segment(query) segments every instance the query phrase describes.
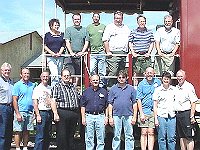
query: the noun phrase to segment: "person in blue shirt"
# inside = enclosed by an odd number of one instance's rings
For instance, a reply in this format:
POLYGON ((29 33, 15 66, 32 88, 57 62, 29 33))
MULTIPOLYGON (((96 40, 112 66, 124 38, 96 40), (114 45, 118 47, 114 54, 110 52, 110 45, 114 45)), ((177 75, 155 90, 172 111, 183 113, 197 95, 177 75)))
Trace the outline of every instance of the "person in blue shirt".
POLYGON ((122 127, 124 128, 125 140, 125 150, 133 150, 134 148, 133 126, 136 122, 137 110, 137 105, 135 97, 136 97, 136 91, 133 86, 130 85, 126 83, 127 79, 127 74, 124 70, 120 70, 117 78, 118 82, 117 84, 112 86, 109 92, 108 101, 109 120, 109 124, 113 127, 114 131, 114 135, 112 143, 112 149, 115 150, 120 150, 121 135, 122 127))
POLYGON ((105 142, 104 143, 105 135, 105 126, 108 122, 108 120, 107 105, 108 95, 107 91, 103 88, 99 87, 100 78, 99 75, 95 74, 96 75, 92 75, 90 80, 91 86, 84 91, 82 96, 80 102, 81 109, 82 123, 85 127, 85 138, 86 150, 92 150, 95 148, 94 137, 95 131, 97 140, 96 150, 104 150, 105 142))
POLYGON ((20 143, 21 139, 23 139, 23 150, 27 150, 28 139, 29 135, 29 131, 34 129, 33 124, 34 115, 33 112, 33 106, 32 95, 35 84, 29 81, 30 76, 30 72, 29 69, 25 68, 24 67, 21 71, 20 76, 21 76, 21 80, 15 83, 13 89, 12 93, 13 99, 13 105, 15 113, 14 114, 13 126, 14 136, 16 146, 16 150, 20 150, 20 143))
POLYGON ((137 96, 136 96, 140 118, 138 119, 139 125, 140 128, 141 126, 141 139, 140 137, 141 145, 141 150, 146 150, 147 144, 148 146, 148 150, 153 150, 154 144, 154 130, 155 126, 154 122, 153 103, 152 95, 153 95, 155 88, 161 85, 161 81, 158 79, 154 77, 155 72, 153 68, 149 67, 148 67, 145 72, 144 74, 145 78, 138 84, 137 91, 137 96))

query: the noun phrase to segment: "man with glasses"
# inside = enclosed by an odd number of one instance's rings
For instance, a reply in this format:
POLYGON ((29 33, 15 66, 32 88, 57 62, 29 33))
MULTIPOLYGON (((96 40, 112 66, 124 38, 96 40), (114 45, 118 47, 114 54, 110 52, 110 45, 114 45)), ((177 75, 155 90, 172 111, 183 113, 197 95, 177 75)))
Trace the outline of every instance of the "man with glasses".
POLYGON ((75 145, 74 144, 74 135, 79 115, 79 97, 74 85, 71 82, 71 74, 69 70, 65 69, 61 71, 61 81, 55 85, 52 89, 51 96, 52 94, 52 98, 57 104, 57 109, 58 115, 60 120, 56 123, 57 135, 56 134, 57 142, 57 150, 73 150, 75 145))
POLYGON ((112 143, 112 149, 115 150, 120 150, 121 135, 122 127, 124 128, 125 140, 125 149, 128 150, 133 150, 134 148, 133 126, 136 122, 137 112, 137 105, 135 97, 136 97, 136 92, 133 86, 130 85, 126 83, 127 81, 127 74, 124 70, 120 70, 117 78, 118 82, 117 84, 112 86, 109 92, 108 101, 109 120, 109 124, 113 127, 114 131, 114 135, 112 143))
POLYGON ((105 142, 104 143, 105 135, 105 126, 108 122, 107 104, 108 95, 107 91, 103 88, 99 87, 99 82, 100 78, 99 75, 95 74, 91 76, 90 80, 91 86, 84 91, 82 96, 80 102, 81 109, 82 123, 85 127, 85 138, 86 150, 91 150, 95 149, 95 144, 94 142, 95 132, 97 141, 96 150, 104 150, 105 142))
POLYGON ((12 92, 13 86, 12 82, 10 78, 11 69, 11 65, 5 62, 1 67, 0 86, 0 150, 10 150, 11 146, 12 139, 13 123, 13 116, 12 99, 12 92))
POLYGON ((141 145, 141 150, 146 150, 147 145, 148 146, 148 150, 153 150, 154 144, 154 130, 155 126, 154 121, 153 104, 153 100, 152 98, 155 88, 161 85, 161 81, 158 79, 154 77, 154 75, 155 73, 153 68, 149 67, 148 67, 145 72, 145 77, 139 84, 137 88, 137 96, 136 96, 138 107, 140 118, 138 119, 139 125, 140 128, 141 126, 141 139, 140 137, 141 145))

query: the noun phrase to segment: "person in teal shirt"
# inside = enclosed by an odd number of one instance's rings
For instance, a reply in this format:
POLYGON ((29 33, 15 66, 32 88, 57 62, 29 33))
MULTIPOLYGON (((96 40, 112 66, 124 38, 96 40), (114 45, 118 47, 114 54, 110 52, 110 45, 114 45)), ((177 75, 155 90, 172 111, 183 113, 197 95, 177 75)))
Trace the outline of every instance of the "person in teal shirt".
POLYGON ((91 74, 98 73, 100 76, 100 82, 99 86, 102 87, 105 85, 105 78, 103 78, 106 74, 106 61, 104 45, 102 39, 103 34, 105 27, 105 25, 101 23, 100 22, 100 14, 98 13, 94 13, 92 17, 93 21, 93 23, 88 25, 87 28, 88 34, 89 32, 90 42, 90 54, 91 52, 90 59, 90 72, 91 74))

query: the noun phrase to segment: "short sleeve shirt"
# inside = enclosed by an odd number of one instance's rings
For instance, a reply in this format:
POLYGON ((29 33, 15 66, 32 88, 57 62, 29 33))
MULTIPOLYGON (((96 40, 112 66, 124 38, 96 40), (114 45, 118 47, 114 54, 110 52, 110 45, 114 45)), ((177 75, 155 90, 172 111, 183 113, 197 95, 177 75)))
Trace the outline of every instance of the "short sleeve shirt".
POLYGON ((14 84, 14 85, 12 93, 13 96, 17 96, 18 98, 18 107, 20 112, 32 112, 33 110, 33 103, 32 96, 33 90, 35 86, 35 84, 29 81, 26 83, 21 80, 14 84))
POLYGON ((155 78, 153 78, 151 83, 147 82, 146 78, 142 80, 138 85, 137 90, 137 94, 136 98, 137 100, 141 100, 142 106, 142 107, 144 114, 148 115, 152 114, 153 108, 153 100, 152 98, 155 88, 161 85, 161 81, 159 79, 155 78))
POLYGON ((32 98, 33 100, 37 100, 38 102, 38 109, 41 110, 50 110, 51 108, 49 104, 50 103, 51 91, 51 87, 49 86, 45 86, 41 83, 36 87, 35 88, 33 92, 32 98))
POLYGON ((6 80, 4 77, 0 76, 0 103, 11 103, 12 101, 12 93, 13 85, 11 80, 6 80))
POLYGON ((196 96, 195 90, 193 85, 187 81, 185 81, 182 86, 177 85, 176 88, 175 100, 176 104, 176 110, 178 111, 182 111, 191 109, 191 104, 192 102, 196 102, 198 99, 197 94, 196 96))

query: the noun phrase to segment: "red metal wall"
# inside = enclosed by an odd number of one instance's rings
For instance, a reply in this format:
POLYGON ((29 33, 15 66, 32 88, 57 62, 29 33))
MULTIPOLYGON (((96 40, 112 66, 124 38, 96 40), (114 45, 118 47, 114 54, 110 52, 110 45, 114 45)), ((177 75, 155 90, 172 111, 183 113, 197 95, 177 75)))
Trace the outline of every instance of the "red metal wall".
POLYGON ((189 81, 195 86, 196 92, 199 98, 200 98, 200 61, 200 15, 200 7, 199 9, 200 4, 200 0, 181 0, 181 44, 180 48, 181 58, 181 68, 185 70, 186 72, 188 82, 189 81))

